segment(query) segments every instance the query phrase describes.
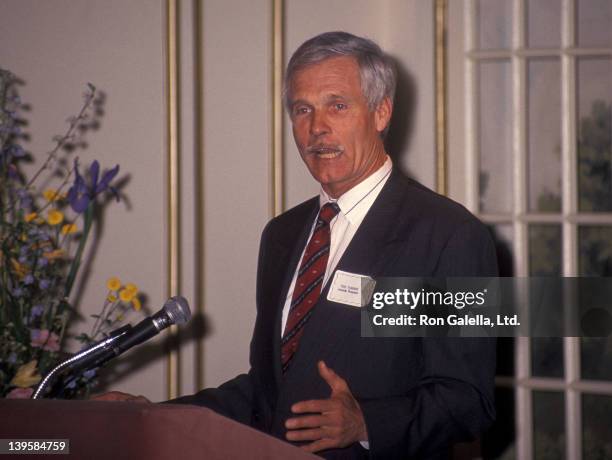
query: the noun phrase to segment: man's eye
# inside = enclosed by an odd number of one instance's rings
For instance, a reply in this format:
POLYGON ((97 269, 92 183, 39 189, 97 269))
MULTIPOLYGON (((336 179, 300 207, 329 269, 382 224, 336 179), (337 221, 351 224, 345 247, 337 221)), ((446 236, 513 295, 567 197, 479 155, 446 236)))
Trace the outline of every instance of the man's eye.
POLYGON ((339 111, 344 110, 347 108, 347 105, 343 103, 335 103, 334 105, 335 109, 339 111))
POLYGON ((294 113, 297 115, 307 114, 310 111, 308 107, 298 107, 294 109, 294 113))

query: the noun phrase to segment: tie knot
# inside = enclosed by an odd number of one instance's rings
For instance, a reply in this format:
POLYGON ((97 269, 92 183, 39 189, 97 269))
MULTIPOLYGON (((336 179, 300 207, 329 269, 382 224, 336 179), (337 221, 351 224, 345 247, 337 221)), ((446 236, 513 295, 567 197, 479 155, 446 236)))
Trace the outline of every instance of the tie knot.
POLYGON ((339 213, 340 209, 336 202, 327 202, 320 210, 319 219, 323 220, 328 225, 334 217, 339 213))

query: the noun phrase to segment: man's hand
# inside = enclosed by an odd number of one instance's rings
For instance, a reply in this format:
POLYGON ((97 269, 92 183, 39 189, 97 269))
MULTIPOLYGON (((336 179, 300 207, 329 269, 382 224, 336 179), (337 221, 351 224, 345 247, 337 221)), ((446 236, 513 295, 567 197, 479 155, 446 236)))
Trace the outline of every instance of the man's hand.
POLYGON ((368 441, 366 426, 362 411, 357 401, 353 396, 346 382, 322 361, 317 364, 319 373, 332 389, 331 398, 324 400, 316 400, 302 401, 293 405, 291 409, 294 414, 310 413, 311 414, 288 419, 285 424, 287 429, 286 438, 291 441, 314 441, 301 447, 310 453, 332 448, 342 448, 359 441, 368 441))
POLYGON ((141 395, 137 396, 117 391, 113 391, 105 393, 99 395, 93 396, 88 399, 96 401, 126 401, 130 402, 151 403, 147 398, 141 395))

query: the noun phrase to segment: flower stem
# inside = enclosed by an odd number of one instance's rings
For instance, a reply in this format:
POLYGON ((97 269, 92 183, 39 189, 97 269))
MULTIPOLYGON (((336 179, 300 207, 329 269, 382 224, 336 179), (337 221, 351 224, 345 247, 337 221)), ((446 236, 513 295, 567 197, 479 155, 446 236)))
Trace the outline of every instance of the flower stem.
POLYGON ((72 289, 77 274, 79 269, 84 249, 93 223, 95 200, 91 200, 84 214, 84 226, 83 231, 75 256, 72 261, 70 268, 65 287, 64 298, 68 298, 72 289))
POLYGON ((55 148, 47 154, 47 158, 45 162, 27 183, 26 188, 29 188, 37 179, 42 172, 42 171, 46 169, 52 160, 54 160, 59 150, 72 135, 79 122, 83 119, 85 113, 91 104, 95 96, 95 88, 89 93, 87 95, 85 101, 78 115, 70 123, 69 127, 66 132, 61 138, 57 140, 55 148))

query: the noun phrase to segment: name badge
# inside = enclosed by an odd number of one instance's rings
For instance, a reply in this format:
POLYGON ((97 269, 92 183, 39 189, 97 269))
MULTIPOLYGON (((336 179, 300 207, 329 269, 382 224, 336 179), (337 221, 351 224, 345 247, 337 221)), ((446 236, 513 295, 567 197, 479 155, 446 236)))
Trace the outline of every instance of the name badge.
POLYGON ((336 270, 327 296, 327 300, 357 307, 363 307, 368 305, 373 293, 376 282, 369 276, 350 273, 339 270, 336 270))

